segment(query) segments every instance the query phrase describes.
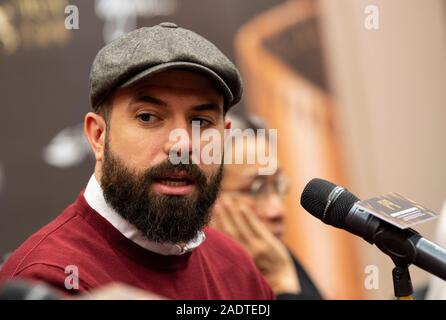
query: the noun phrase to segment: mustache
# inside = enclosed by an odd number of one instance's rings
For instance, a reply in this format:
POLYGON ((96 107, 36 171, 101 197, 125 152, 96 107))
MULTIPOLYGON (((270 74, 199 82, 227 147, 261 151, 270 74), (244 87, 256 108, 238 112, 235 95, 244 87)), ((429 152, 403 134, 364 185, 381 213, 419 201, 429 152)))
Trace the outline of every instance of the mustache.
POLYGON ((173 164, 168 160, 154 166, 146 171, 144 175, 144 180, 148 185, 156 181, 156 180, 173 174, 182 174, 186 176, 193 181, 198 185, 205 185, 207 181, 206 176, 198 166, 197 164, 187 164, 181 163, 177 164, 173 164))

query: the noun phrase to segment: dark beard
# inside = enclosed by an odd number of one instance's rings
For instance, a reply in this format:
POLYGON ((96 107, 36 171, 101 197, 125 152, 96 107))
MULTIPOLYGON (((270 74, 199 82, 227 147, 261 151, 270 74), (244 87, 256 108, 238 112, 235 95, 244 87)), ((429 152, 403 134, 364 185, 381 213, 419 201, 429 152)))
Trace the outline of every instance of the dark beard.
POLYGON ((137 174, 128 169, 111 151, 106 143, 103 162, 101 184, 106 202, 126 220, 132 224, 146 236, 149 240, 161 243, 167 242, 172 243, 187 242, 196 237, 197 233, 209 223, 211 214, 210 208, 217 198, 223 174, 223 165, 221 165, 216 173, 211 176, 208 184, 206 177, 196 164, 184 164, 174 165, 168 160, 149 169, 144 174, 137 174), (166 173, 185 171, 193 178, 196 188, 195 192, 189 196, 173 196, 156 193, 150 188, 157 178, 166 173))

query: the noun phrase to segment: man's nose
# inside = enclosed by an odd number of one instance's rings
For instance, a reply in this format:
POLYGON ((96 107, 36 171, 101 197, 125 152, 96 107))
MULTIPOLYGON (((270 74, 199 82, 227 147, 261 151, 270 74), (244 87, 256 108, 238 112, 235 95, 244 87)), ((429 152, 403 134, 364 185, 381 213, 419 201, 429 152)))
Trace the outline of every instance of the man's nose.
POLYGON ((186 163, 191 163, 194 155, 194 149, 195 148, 192 138, 191 124, 184 121, 177 121, 172 124, 168 133, 168 138, 165 144, 164 149, 165 153, 170 157, 177 159, 181 158, 181 162, 186 163))

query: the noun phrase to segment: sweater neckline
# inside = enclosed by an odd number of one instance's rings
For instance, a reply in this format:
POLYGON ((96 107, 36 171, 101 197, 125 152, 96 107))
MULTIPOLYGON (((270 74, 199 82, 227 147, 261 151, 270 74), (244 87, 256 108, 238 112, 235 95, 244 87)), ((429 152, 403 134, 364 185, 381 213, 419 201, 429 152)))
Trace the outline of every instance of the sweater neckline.
POLYGON ((201 248, 196 248, 194 252, 190 252, 180 255, 162 255, 148 250, 140 246, 127 238, 122 234, 104 218, 92 208, 88 204, 86 201, 82 191, 76 200, 75 207, 79 209, 75 211, 99 234, 108 242, 110 246, 138 263, 154 269, 163 270, 174 270, 181 269, 186 267, 192 254, 201 248))

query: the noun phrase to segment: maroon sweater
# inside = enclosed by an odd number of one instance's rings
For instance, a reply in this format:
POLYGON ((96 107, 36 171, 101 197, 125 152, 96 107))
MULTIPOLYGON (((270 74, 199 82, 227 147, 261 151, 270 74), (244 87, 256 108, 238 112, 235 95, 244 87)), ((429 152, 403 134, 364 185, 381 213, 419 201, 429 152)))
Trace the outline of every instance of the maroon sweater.
POLYGON ((82 192, 75 202, 71 205, 57 218, 30 237, 13 253, 0 271, 0 282, 18 277, 42 281, 68 293, 80 293, 113 282, 121 282, 173 299, 274 299, 273 292, 256 268, 252 260, 239 246, 226 236, 212 228, 205 228, 206 240, 200 246, 191 252, 178 256, 164 256, 146 250, 125 237, 87 204, 82 192), (68 265, 77 266, 79 273, 79 289, 65 290, 65 278, 71 274, 64 271, 68 265))

